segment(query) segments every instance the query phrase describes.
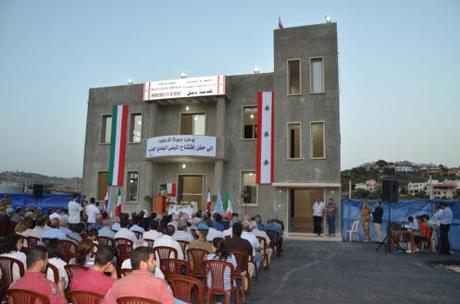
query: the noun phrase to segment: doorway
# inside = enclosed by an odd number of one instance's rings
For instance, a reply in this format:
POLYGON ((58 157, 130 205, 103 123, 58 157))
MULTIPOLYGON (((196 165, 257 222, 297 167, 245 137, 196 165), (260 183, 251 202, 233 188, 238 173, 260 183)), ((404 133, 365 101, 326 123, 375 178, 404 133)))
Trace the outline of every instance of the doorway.
POLYGON ((313 213, 312 208, 314 203, 318 196, 323 200, 323 189, 317 188, 311 188, 307 189, 291 189, 289 192, 290 201, 289 212, 289 232, 300 233, 313 233, 313 213))
POLYGON ((178 200, 180 201, 197 202, 198 208, 202 208, 203 204, 203 175, 179 175, 178 200))

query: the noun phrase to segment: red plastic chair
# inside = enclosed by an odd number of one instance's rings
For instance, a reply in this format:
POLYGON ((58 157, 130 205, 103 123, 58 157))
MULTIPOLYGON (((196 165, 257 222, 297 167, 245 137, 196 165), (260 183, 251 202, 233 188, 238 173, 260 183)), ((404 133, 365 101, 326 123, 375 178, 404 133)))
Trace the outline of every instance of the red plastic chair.
POLYGON ((114 245, 118 253, 118 257, 117 261, 118 263, 118 267, 121 268, 121 263, 122 265, 123 261, 130 258, 132 254, 133 250, 133 243, 131 240, 123 238, 116 238, 114 241, 114 245))
POLYGON ((91 292, 83 291, 70 291, 70 297, 72 301, 72 304, 99 304, 102 300, 104 297, 104 295, 99 294, 91 292))
POLYGON ((234 268, 232 264, 226 261, 220 260, 208 260, 203 262, 204 264, 206 274, 211 277, 211 286, 207 286, 207 298, 210 303, 214 299, 213 297, 217 295, 224 295, 225 299, 225 303, 230 304, 231 302, 231 294, 235 292, 236 298, 236 303, 239 304, 240 303, 240 299, 238 290, 234 283, 234 279, 235 277, 234 272, 234 268), (230 289, 225 291, 225 283, 224 279, 226 270, 230 272, 230 289))
POLYGON ((176 249, 171 247, 163 246, 157 246, 159 247, 154 247, 153 249, 157 262, 159 262, 161 266, 161 259, 167 259, 172 258, 177 259, 178 257, 178 253, 176 249))
POLYGON ((121 269, 120 271, 121 277, 123 277, 131 274, 133 270, 131 269, 121 269))
POLYGON ((147 243, 148 247, 153 248, 155 241, 156 240, 150 239, 145 239, 143 240, 147 243))
POLYGON ((117 299, 117 304, 161 304, 161 303, 156 301, 139 297, 121 297, 117 299))
POLYGON ((257 236, 257 238, 261 245, 263 256, 264 254, 264 260, 263 264, 268 266, 264 266, 264 269, 268 269, 269 267, 269 261, 267 251, 267 247, 268 249, 267 243, 264 237, 257 236))
POLYGON ((278 256, 278 258, 281 254, 281 248, 279 248, 278 243, 281 237, 278 231, 268 230, 266 232, 270 239, 271 240, 270 245, 273 251, 272 257, 278 256))
POLYGON ((11 299, 13 304, 50 304, 50 302, 47 296, 45 295, 34 292, 28 290, 20 289, 11 289, 7 291, 8 298, 11 299))
POLYGON ((108 237, 98 236, 96 239, 100 247, 100 245, 114 246, 114 241, 113 239, 108 237))
POLYGON ((84 266, 80 265, 72 265, 68 264, 70 265, 65 265, 64 268, 68 276, 69 282, 69 286, 70 284, 70 282, 75 274, 80 271, 84 271, 88 270, 88 268, 84 266))
POLYGON ((203 261, 205 261, 208 253, 209 253, 207 250, 199 248, 191 248, 187 250, 187 255, 188 259, 189 267, 192 273, 192 276, 198 278, 204 278, 205 274, 203 261))
POLYGON ((13 269, 15 265, 18 267, 20 277, 23 277, 25 272, 23 263, 19 260, 14 258, 8 257, 0 257, 0 268, 2 276, 1 277, 3 287, 4 285, 7 289, 14 281, 13 274, 13 269))
POLYGON ((188 241, 178 240, 179 245, 180 244, 182 251, 184 257, 186 257, 186 252, 188 248, 189 244, 189 242, 188 241))
POLYGON ((60 279, 59 275, 59 271, 57 267, 52 264, 48 262, 46 270, 45 274, 46 273, 48 273, 48 270, 51 270, 53 274, 53 282, 57 285, 60 279))
POLYGON ((230 251, 232 252, 237 262, 237 266, 235 270, 235 276, 236 278, 241 280, 242 283, 243 276, 245 277, 248 283, 248 287, 246 291, 245 292, 244 288, 243 284, 241 284, 241 288, 242 292, 250 293, 249 292, 250 288, 251 278, 248 269, 249 259, 250 259, 249 255, 245 252, 237 250, 230 251))
POLYGON ((190 270, 187 262, 183 260, 166 258, 165 259, 161 259, 160 264, 160 268, 163 273, 167 277, 172 274, 181 275, 188 275, 190 274, 190 270))
POLYGON ((192 277, 179 275, 170 275, 167 279, 172 289, 174 296, 180 300, 189 303, 204 303, 204 283, 200 280, 192 277))
POLYGON ((58 242, 60 249, 61 247, 62 254, 61 258, 67 263, 73 258, 75 258, 77 254, 78 250, 78 244, 72 241, 68 240, 59 240, 58 242))

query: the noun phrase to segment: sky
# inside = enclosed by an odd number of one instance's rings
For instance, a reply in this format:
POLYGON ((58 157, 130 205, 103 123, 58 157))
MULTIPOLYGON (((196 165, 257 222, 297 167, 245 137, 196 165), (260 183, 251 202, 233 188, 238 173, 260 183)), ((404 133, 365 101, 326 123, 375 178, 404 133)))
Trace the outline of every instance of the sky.
POLYGON ((381 159, 392 161, 405 160, 460 166, 460 1, 453 0, 433 1, 186 1, 118 1, 112 0, 44 1, 0 0, 0 170, 26 171, 66 177, 82 176, 88 93, 89 88, 125 84, 129 78, 137 82, 177 78, 182 71, 190 77, 221 74, 234 75, 251 73, 256 65, 264 72, 273 72, 273 32, 280 16, 285 27, 323 23, 327 14, 338 24, 339 62, 340 78, 341 162, 342 170, 370 161, 381 159))

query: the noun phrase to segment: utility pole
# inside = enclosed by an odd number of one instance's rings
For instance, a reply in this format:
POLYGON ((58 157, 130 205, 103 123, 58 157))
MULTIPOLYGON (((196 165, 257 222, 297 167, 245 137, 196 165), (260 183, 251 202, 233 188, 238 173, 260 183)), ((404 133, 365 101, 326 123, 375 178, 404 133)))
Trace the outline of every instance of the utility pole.
POLYGON ((351 199, 352 184, 351 178, 349 181, 349 189, 348 193, 349 195, 349 199, 351 199))

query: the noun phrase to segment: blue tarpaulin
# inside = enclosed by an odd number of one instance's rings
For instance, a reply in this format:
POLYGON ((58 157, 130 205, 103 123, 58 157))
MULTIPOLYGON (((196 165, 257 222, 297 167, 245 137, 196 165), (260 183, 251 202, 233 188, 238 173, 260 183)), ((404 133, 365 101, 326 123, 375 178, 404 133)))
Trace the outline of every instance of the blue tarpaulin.
MULTIPOLYGON (((414 217, 418 215, 427 214, 431 216, 435 211, 435 206, 440 203, 444 202, 452 209, 454 216, 453 223, 450 228, 449 235, 450 245, 453 250, 460 251, 460 201, 448 201, 436 200, 421 199, 417 200, 412 200, 400 201, 396 203, 391 203, 391 223, 407 223, 407 219, 410 215, 414 217)), ((342 217, 341 225, 342 229, 342 239, 346 239, 346 232, 351 229, 352 222, 360 219, 360 210, 362 206, 363 200, 346 199, 342 199, 341 203, 342 217)), ((385 202, 382 202, 382 206, 384 211, 382 226, 382 231, 385 236, 388 222, 389 203, 385 202)), ((370 229, 372 240, 376 240, 376 237, 374 227, 371 222, 370 229)), ((358 233, 360 241, 364 239, 364 232, 361 224, 358 233)), ((368 200, 370 208, 374 211, 376 200, 368 200)))
MULTIPOLYGON (((55 194, 45 195, 41 197, 34 197, 29 194, 8 194, 8 197, 13 203, 9 206, 15 210, 18 208, 38 208, 48 213, 50 210, 58 208, 67 210, 68 206, 68 203, 71 199, 71 194, 55 194)), ((4 194, 0 194, 0 200, 3 198, 4 194)))

